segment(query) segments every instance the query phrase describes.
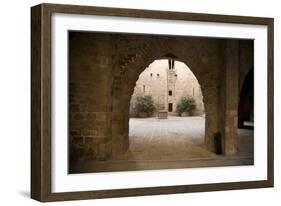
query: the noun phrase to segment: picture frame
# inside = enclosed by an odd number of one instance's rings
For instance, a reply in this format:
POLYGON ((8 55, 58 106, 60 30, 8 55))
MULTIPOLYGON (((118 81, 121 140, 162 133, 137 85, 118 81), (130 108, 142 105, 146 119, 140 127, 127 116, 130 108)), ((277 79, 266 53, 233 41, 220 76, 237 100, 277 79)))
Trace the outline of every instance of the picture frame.
POLYGON ((274 19, 270 18, 237 16, 191 13, 128 9, 70 5, 49 4, 41 4, 31 8, 31 198, 35 199, 42 202, 90 199, 131 196, 168 194, 198 192, 227 190, 260 188, 273 187, 274 183, 274 105, 273 60, 274 19), (120 188, 114 189, 102 189, 60 192, 54 192, 52 189, 53 182, 52 141, 52 122, 54 118, 52 111, 52 88, 59 85, 52 85, 52 28, 52 16, 57 13, 64 14, 87 16, 115 17, 136 18, 141 18, 150 21, 151 19, 188 22, 195 24, 200 22, 230 24, 239 24, 247 27, 248 25, 265 26, 267 33, 267 63, 267 109, 267 139, 266 178, 262 180, 236 181, 232 182, 209 183, 153 186, 120 188))

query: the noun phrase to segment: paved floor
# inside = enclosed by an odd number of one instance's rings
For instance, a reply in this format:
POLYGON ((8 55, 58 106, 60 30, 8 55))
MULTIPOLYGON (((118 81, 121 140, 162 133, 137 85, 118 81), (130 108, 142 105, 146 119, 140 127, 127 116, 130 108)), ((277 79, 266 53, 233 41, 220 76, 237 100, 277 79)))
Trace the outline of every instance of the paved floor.
MULTIPOLYGON (((181 117, 171 116, 167 119, 147 118, 131 118, 129 128, 130 148, 125 154, 117 156, 113 159, 124 160, 128 159, 135 160, 183 160, 190 159, 215 158, 218 156, 213 153, 206 150, 204 142, 205 123, 205 119, 203 116, 189 117, 181 117)), ((239 130, 239 148, 238 155, 246 156, 251 154, 253 150, 252 145, 253 135, 251 130, 239 130)))
POLYGON ((200 158, 212 156, 214 154, 206 150, 204 144, 204 131, 205 117, 179 117, 171 116, 167 119, 147 118, 131 118, 129 125, 129 137, 130 147, 128 152, 120 156, 114 158, 117 159, 126 159, 149 160, 161 160, 184 159, 200 158))
POLYGON ((131 118, 129 125, 130 146, 128 151, 123 154, 116 156, 109 160, 105 161, 80 162, 73 168, 71 173, 84 172, 118 171, 131 170, 159 169, 176 168, 205 167, 218 166, 250 165, 253 164, 253 130, 238 130, 238 145, 239 149, 237 155, 231 156, 218 155, 206 150, 204 143, 204 136, 205 118, 200 116, 194 117, 179 117, 171 116, 167 119, 147 118, 131 118))

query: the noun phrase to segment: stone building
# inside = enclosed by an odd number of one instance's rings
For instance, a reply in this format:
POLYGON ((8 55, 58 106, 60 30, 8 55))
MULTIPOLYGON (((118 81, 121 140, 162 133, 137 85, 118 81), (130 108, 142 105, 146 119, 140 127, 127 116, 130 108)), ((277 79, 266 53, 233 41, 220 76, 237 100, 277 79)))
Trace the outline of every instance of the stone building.
POLYGON ((185 64, 181 62, 168 59, 163 59, 159 60, 156 60, 149 65, 140 75, 138 80, 137 80, 133 95, 132 94, 130 105, 130 116, 135 117, 137 116, 136 107, 136 99, 138 96, 151 95, 153 99, 156 111, 163 110, 168 111, 172 115, 177 115, 176 106, 177 104, 183 96, 192 96, 195 100, 196 108, 193 115, 202 115, 204 112, 203 98, 200 86, 196 78, 190 69, 185 64))

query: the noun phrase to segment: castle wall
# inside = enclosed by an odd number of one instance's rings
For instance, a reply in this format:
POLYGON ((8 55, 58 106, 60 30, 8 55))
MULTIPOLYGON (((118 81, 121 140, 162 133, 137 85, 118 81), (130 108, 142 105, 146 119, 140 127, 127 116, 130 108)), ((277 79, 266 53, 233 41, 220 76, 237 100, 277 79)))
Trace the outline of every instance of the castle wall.
POLYGON ((192 72, 184 63, 177 61, 174 62, 174 69, 169 69, 168 59, 162 59, 160 60, 156 60, 149 65, 140 75, 136 83, 130 104, 130 115, 136 118, 137 114, 135 107, 137 97, 145 95, 151 95, 153 99, 154 103, 156 107, 156 111, 163 110, 168 111, 168 103, 173 104, 172 109, 173 107, 172 115, 177 115, 176 106, 177 104, 183 96, 190 96, 194 98, 196 103, 196 108, 193 115, 200 115, 204 114, 204 109, 203 98, 200 86, 196 78, 192 72), (173 94, 169 95, 169 90, 173 94))

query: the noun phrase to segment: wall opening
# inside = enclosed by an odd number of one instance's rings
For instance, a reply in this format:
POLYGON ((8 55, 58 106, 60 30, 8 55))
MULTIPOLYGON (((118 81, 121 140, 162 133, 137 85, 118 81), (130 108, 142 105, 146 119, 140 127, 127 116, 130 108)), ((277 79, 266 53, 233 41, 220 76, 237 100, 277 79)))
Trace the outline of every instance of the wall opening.
POLYGON ((248 73, 243 83, 240 93, 239 98, 238 117, 238 128, 250 129, 254 129, 254 71, 253 69, 248 72, 248 73))
POLYGON ((168 106, 169 104, 168 108, 168 112, 173 112, 173 103, 169 103, 168 106))
POLYGON ((129 153, 139 160, 152 160, 156 161, 172 160, 176 161, 181 160, 186 160, 194 158, 206 158, 215 154, 206 149, 205 142, 205 112, 201 88, 197 79, 187 65, 182 62, 169 59, 160 59, 153 62, 143 70, 136 82, 133 94, 132 93, 130 104, 129 137, 129 150, 126 152, 129 153), (159 74, 159 78, 151 79, 154 74, 159 74), (142 85, 146 85, 146 91, 141 90, 142 85))

